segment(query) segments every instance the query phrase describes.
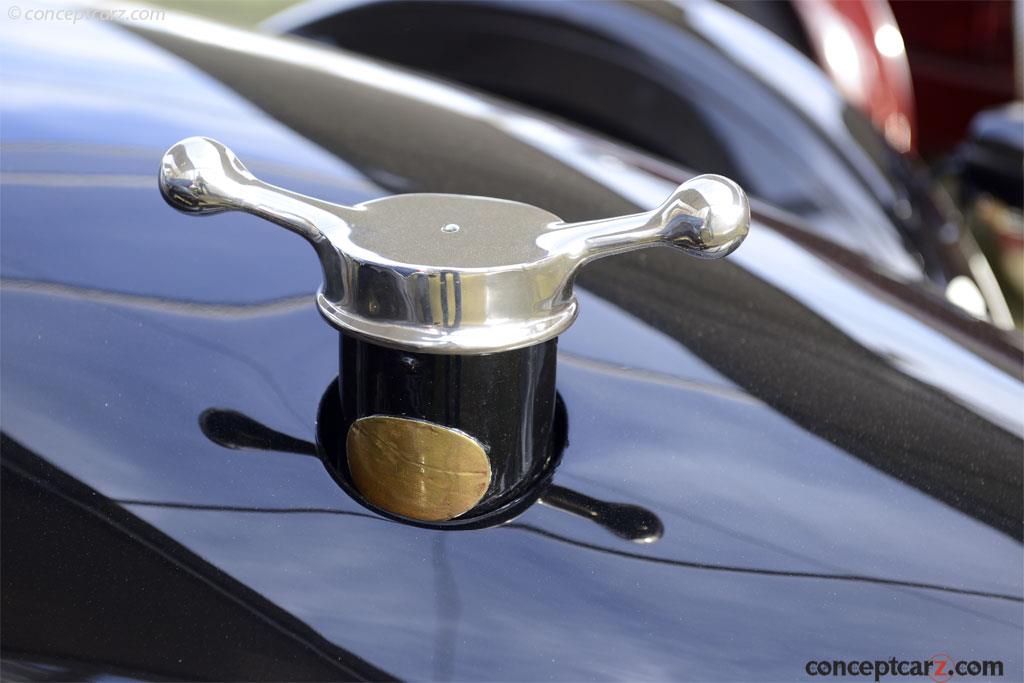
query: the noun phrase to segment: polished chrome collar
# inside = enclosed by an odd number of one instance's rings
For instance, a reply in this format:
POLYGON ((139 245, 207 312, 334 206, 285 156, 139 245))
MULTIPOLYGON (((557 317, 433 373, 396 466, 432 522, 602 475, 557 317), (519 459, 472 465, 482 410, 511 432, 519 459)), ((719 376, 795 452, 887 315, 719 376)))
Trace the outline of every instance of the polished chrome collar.
POLYGON ((582 264, 601 257, 650 246, 667 245, 703 259, 724 257, 741 243, 749 228, 749 206, 743 191, 733 182, 718 175, 701 175, 680 186, 661 206, 644 213, 578 223, 565 223, 551 213, 523 203, 475 196, 436 194, 401 194, 349 207, 321 201, 267 184, 255 178, 226 146, 207 138, 193 137, 172 146, 163 158, 158 179, 162 194, 171 206, 186 213, 209 214, 233 209, 250 213, 298 233, 314 246, 324 270, 324 284, 316 298, 322 315, 338 329, 387 346, 432 353, 477 354, 510 350, 542 342, 562 333, 574 320, 578 306, 571 284, 582 264))

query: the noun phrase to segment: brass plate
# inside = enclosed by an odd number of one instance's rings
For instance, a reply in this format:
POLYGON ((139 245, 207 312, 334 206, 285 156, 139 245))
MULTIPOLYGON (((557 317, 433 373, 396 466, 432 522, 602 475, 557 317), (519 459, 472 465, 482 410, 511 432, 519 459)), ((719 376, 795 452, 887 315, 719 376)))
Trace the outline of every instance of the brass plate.
POLYGON ((480 501, 490 484, 491 468, 486 452, 478 441, 463 432, 426 421, 388 416, 371 416, 356 420, 349 429, 346 441, 349 471, 356 487, 370 503, 389 512, 422 521, 442 521, 451 519, 468 511, 480 501))

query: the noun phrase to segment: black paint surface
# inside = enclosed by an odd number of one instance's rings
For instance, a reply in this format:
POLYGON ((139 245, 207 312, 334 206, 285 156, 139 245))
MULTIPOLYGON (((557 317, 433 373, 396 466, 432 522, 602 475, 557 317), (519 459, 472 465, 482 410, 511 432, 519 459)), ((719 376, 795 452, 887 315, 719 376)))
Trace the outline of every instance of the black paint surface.
MULTIPOLYGON (((319 460, 286 451, 309 451, 319 404, 338 370, 338 337, 315 310, 320 265, 303 240, 249 216, 229 214, 196 221, 167 209, 155 186, 155 164, 167 146, 188 135, 207 134, 231 146, 259 176, 306 194, 351 204, 400 190, 467 192, 527 201, 574 221, 646 209, 664 196, 637 195, 637 179, 661 192, 657 162, 516 111, 557 140, 571 140, 580 168, 502 127, 504 106, 465 93, 461 108, 429 104, 436 85, 392 94, 358 69, 346 72, 290 62, 295 46, 255 56, 246 44, 159 35, 178 57, 104 22, 22 22, 4 40, 2 271, 2 431, 48 466, 33 471, 38 486, 4 472, 2 566, 4 611, 0 646, 25 671, 34 662, 80 662, 75 671, 164 673, 174 678, 347 678, 358 661, 399 678, 422 680, 795 680, 809 658, 875 659, 901 653, 1005 660, 1008 681, 1022 674, 1021 396, 1019 341, 955 310, 928 283, 892 276, 881 266, 784 222, 766 220, 759 204, 748 242, 725 263, 694 262, 665 249, 588 264, 580 280, 580 319, 559 339, 557 387, 568 411, 569 441, 552 483, 593 499, 643 507, 661 520, 661 539, 643 546, 549 505, 533 505, 505 525, 456 533, 414 527, 372 514, 342 491, 319 460), (276 451, 231 450, 204 435, 199 417, 223 405, 288 438, 276 451), (91 534, 90 504, 137 521, 138 554, 189 553, 150 575, 114 531, 91 534), (80 504, 55 503, 49 492, 78 486, 80 504), (102 45, 103 60, 77 54, 102 45)), ((239 445, 277 444, 257 431, 239 445)))
POLYGON ((552 426, 555 406, 556 340, 502 353, 478 355, 452 355, 417 353, 384 347, 341 334, 340 388, 346 429, 356 419, 376 415, 387 415, 419 419, 460 430, 480 442, 490 459, 492 474, 491 484, 480 503, 462 516, 471 517, 499 507, 521 494, 541 474, 552 455, 552 426))

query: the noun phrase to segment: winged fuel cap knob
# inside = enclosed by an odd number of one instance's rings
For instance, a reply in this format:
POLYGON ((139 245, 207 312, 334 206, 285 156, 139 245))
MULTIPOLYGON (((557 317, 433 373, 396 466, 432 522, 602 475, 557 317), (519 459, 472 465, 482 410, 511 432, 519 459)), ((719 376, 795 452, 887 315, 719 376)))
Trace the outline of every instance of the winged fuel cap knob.
POLYGON ((349 206, 313 199, 257 180, 224 144, 197 136, 170 147, 161 161, 159 190, 170 205, 186 213, 209 214, 229 210, 247 211, 299 234, 314 246, 323 269, 323 285, 316 298, 320 313, 342 333, 342 393, 345 418, 350 423, 347 460, 358 487, 391 513, 415 519, 448 519, 500 501, 529 482, 545 459, 554 397, 554 347, 556 337, 573 323, 578 309, 572 283, 579 268, 593 259, 646 247, 666 245, 703 259, 724 257, 738 247, 748 232, 750 205, 738 185, 719 175, 700 175, 683 184, 659 207, 643 213, 570 224, 543 209, 509 200, 450 194, 402 194, 349 206))

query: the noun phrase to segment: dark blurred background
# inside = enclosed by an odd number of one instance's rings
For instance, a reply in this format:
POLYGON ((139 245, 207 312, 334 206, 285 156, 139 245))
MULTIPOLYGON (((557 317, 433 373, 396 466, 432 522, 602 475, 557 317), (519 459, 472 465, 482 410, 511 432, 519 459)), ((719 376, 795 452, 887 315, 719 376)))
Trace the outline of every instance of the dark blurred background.
MULTIPOLYGON (((1024 320, 1024 221, 1022 217, 1021 150, 1024 146, 1024 111, 1021 107, 1021 3, 1003 0, 718 0, 720 4, 764 27, 820 68, 849 103, 862 111, 892 148, 926 168, 935 188, 969 228, 994 269, 1017 326, 1024 320)), ((303 3, 292 0, 164 0, 151 3, 248 28, 259 28, 262 22, 303 3)), ((647 0, 626 0, 662 12, 665 8, 647 0)), ((361 3, 337 1, 338 10, 361 3)), ((331 4, 320 0, 319 7, 331 4)))

